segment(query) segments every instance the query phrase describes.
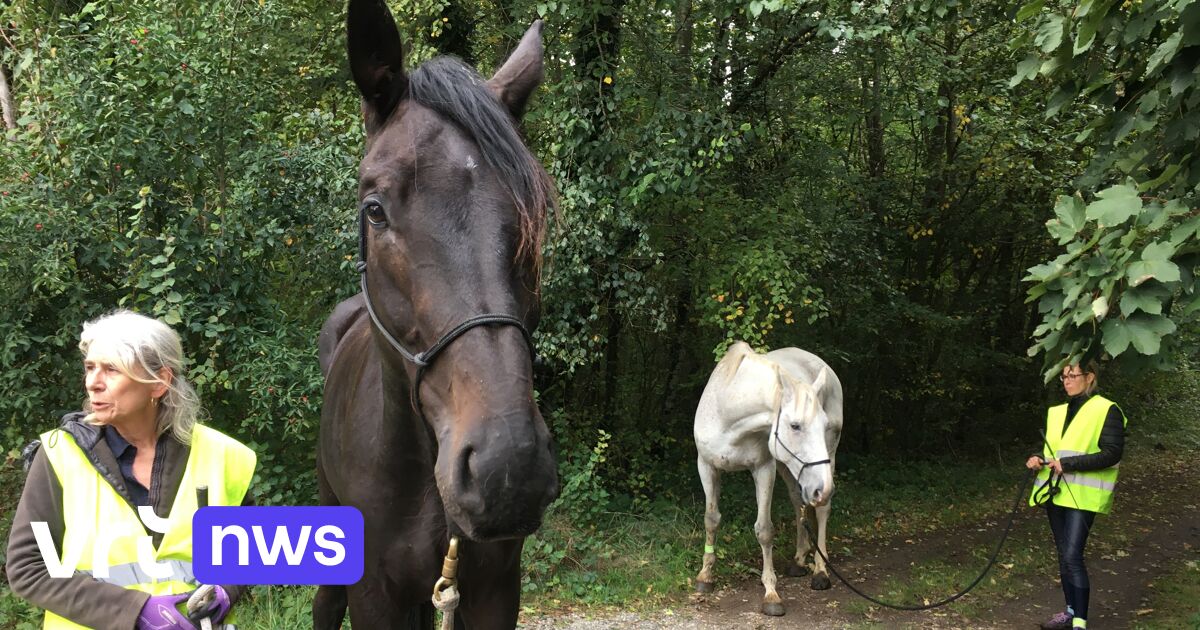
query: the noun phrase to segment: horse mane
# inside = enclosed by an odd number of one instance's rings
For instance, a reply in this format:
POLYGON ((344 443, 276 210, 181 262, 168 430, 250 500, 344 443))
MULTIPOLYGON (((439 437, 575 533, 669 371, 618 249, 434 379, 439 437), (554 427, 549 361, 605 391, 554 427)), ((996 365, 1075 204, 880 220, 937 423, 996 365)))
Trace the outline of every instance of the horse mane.
POLYGON ((512 116, 487 87, 482 77, 472 68, 453 56, 439 56, 424 63, 409 76, 410 95, 413 100, 447 118, 476 141, 486 163, 497 172, 498 181, 506 189, 515 205, 519 216, 520 236, 516 256, 518 260, 526 258, 533 262, 536 275, 540 273, 542 244, 545 236, 547 209, 553 206, 555 195, 554 185, 541 163, 527 148, 512 116))

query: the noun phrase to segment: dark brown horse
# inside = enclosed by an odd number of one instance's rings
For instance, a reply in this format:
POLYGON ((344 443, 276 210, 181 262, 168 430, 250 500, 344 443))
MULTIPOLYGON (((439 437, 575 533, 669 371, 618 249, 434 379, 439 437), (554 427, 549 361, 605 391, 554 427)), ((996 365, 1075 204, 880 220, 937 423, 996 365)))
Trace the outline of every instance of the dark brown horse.
POLYGON ((338 629, 348 604, 354 628, 430 628, 434 617, 430 599, 451 534, 463 537, 458 574, 457 628, 514 628, 519 610, 521 542, 540 526, 544 510, 559 491, 547 427, 533 399, 530 332, 539 320, 539 253, 553 188, 547 174, 523 143, 515 125, 542 76, 541 23, 535 23, 494 77, 486 81, 456 59, 439 57, 406 74, 400 36, 383 0, 350 0, 347 31, 350 68, 362 96, 367 138, 359 179, 360 250, 363 292, 339 305, 323 327, 319 343, 325 390, 317 462, 321 504, 356 506, 366 519, 365 568, 362 581, 350 586, 321 586, 312 607, 315 629, 338 629))

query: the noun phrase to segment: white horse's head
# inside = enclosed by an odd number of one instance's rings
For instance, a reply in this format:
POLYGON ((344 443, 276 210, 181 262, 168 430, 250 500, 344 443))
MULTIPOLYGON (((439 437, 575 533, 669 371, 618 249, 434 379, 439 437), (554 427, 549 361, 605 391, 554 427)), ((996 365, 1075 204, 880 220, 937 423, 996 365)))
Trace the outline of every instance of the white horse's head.
POLYGON ((827 417, 819 395, 827 381, 828 371, 823 367, 812 385, 793 378, 782 370, 778 371, 780 389, 778 411, 771 429, 769 448, 771 455, 786 466, 791 475, 799 484, 803 501, 810 506, 821 506, 829 501, 834 488, 831 462, 826 440, 827 417))

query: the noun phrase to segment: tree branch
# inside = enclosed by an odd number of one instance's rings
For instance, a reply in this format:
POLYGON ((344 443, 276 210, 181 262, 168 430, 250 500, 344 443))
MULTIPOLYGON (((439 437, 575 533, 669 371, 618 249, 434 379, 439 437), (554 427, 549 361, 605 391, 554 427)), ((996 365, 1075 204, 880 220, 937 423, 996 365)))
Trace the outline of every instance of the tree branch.
POLYGON ((754 74, 748 85, 738 90, 729 107, 730 111, 735 112, 742 110, 751 96, 760 90, 766 82, 775 76, 787 62, 792 54, 800 48, 802 44, 807 43, 816 29, 816 25, 807 25, 791 35, 782 39, 774 44, 770 54, 760 57, 755 66, 754 74))

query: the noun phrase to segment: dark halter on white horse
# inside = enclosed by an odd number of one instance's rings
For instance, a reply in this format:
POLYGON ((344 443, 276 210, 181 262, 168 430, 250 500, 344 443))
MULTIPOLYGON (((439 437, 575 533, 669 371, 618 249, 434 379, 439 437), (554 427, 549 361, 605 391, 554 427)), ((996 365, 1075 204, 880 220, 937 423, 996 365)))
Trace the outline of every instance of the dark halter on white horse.
POLYGON ((369 221, 374 228, 383 228, 387 226, 387 221, 374 222, 366 216, 368 204, 362 204, 359 213, 359 260, 356 265, 360 275, 361 289, 369 316, 374 325, 391 347, 395 350, 406 360, 416 366, 416 374, 412 382, 410 400, 419 417, 424 417, 420 401, 419 386, 425 372, 440 353, 456 339, 473 328, 488 325, 502 325, 516 327, 521 333, 527 345, 532 362, 536 360, 536 350, 530 333, 523 322, 516 317, 504 314, 483 314, 472 317, 462 322, 441 336, 438 341, 424 351, 416 353, 410 352, 393 337, 380 320, 373 307, 367 285, 367 264, 366 225, 369 221))
POLYGON ((807 467, 827 464, 831 464, 831 459, 827 459, 811 462, 807 462, 802 459, 793 452, 784 444, 779 436, 779 426, 780 422, 778 416, 775 420, 774 438, 777 444, 793 459, 802 465, 800 471, 796 475, 796 480, 797 486, 803 488, 800 484, 800 476, 807 467))

